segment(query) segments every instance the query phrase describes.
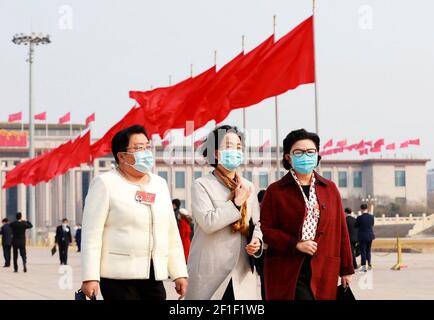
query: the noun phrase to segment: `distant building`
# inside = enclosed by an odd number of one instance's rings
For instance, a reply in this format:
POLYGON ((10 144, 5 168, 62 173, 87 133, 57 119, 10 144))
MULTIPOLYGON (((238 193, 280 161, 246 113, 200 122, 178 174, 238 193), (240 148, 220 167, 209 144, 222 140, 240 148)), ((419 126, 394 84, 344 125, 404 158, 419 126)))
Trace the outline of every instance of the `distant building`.
POLYGON ((427 175, 427 189, 429 193, 430 193, 434 192, 434 169, 429 169, 427 175))
MULTIPOLYGON (((334 181, 339 188, 345 205, 353 199, 362 199, 370 195, 380 202, 385 199, 397 202, 426 204, 427 198, 426 159, 379 159, 357 160, 329 160, 325 159, 318 170, 325 177, 334 181)), ((92 166, 85 165, 68 171, 65 175, 57 177, 47 183, 41 183, 36 186, 36 219, 35 224, 38 235, 42 237, 45 233, 54 229, 65 216, 72 224, 81 222, 84 202, 91 179, 100 173, 111 170, 115 167, 115 162, 111 154, 96 160, 92 166)), ((195 165, 191 165, 191 147, 174 147, 172 154, 158 145, 154 150, 156 157, 156 165, 153 171, 167 181, 172 197, 181 199, 182 207, 191 208, 191 187, 193 180, 212 171, 213 168, 205 164, 201 156, 197 152, 195 165)), ((239 169, 242 175, 254 183, 257 192, 275 181, 276 169, 275 149, 273 146, 270 152, 263 152, 257 146, 247 149, 249 164, 239 169)), ((36 154, 52 149, 70 139, 72 130, 73 138, 85 129, 85 125, 74 125, 36 124, 35 135, 36 154)), ((0 190, 0 217, 14 218, 17 211, 27 214, 27 186, 20 185, 12 188, 0 190)), ((4 185, 6 173, 22 160, 28 159, 28 150, 26 146, 14 147, 0 144, 0 185, 4 185)), ((0 123, 0 130, 13 132, 15 137, 21 130, 21 124, 0 123)), ((287 173, 281 165, 280 177, 287 173)), ((27 130, 26 124, 23 129, 27 130)))

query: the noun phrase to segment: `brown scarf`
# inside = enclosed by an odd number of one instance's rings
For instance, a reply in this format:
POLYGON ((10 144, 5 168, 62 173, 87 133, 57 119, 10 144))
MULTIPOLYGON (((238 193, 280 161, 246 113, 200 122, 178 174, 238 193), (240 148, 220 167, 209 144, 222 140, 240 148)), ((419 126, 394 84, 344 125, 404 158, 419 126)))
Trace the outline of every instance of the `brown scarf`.
MULTIPOLYGON (((235 196, 235 190, 241 182, 241 179, 237 173, 235 173, 235 177, 233 180, 227 176, 225 172, 218 166, 217 166, 214 172, 215 174, 223 183, 231 191, 229 195, 228 200, 234 200, 235 196)), ((247 202, 244 202, 241 207, 240 211, 241 215, 241 219, 237 221, 232 224, 232 231, 235 232, 240 231, 244 236, 248 237, 249 227, 247 220, 247 202)))

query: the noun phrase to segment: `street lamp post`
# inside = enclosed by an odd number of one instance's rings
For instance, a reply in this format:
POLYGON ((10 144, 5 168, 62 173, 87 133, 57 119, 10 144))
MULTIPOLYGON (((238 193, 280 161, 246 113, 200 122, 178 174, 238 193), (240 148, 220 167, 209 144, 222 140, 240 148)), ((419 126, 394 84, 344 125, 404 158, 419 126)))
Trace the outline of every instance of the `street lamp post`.
POLYGON ((362 201, 367 203, 369 206, 369 204, 371 205, 370 207, 370 211, 374 216, 374 203, 378 200, 375 198, 370 196, 372 195, 368 194, 367 198, 363 198, 362 201))
MULTIPOLYGON (((34 158, 35 154, 34 141, 34 130, 33 107, 32 98, 33 100, 32 87, 32 83, 33 79, 32 68, 33 61, 34 47, 40 45, 48 44, 51 42, 49 35, 38 34, 34 33, 27 35, 21 33, 19 34, 15 34, 12 40, 13 43, 19 45, 28 45, 28 59, 25 61, 29 63, 29 157, 30 159, 34 158)), ((36 241, 36 237, 35 196, 35 186, 29 186, 29 199, 28 208, 29 206, 28 218, 35 226, 31 230, 30 238, 34 245, 36 241)))

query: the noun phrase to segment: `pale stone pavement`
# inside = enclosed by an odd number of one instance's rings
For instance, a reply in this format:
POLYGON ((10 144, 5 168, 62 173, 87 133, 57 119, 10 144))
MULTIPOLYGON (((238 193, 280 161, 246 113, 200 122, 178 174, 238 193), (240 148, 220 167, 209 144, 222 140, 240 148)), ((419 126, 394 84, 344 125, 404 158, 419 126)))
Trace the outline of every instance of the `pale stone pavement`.
MULTIPOLYGON (((0 300, 10 299, 14 300, 21 299, 33 299, 37 300, 44 299, 74 299, 74 291, 80 287, 80 261, 79 254, 72 249, 69 254, 69 266, 59 266, 58 255, 52 256, 49 248, 28 248, 28 272, 23 274, 21 262, 19 262, 19 273, 14 273, 12 268, 0 268, 0 300)), ((403 261, 408 267, 400 271, 393 271, 389 269, 396 263, 396 254, 374 253, 373 258, 374 269, 366 273, 357 272, 353 280, 352 289, 358 299, 434 299, 434 253, 403 253, 403 261)), ((173 282, 165 282, 168 300, 177 298, 173 282)))

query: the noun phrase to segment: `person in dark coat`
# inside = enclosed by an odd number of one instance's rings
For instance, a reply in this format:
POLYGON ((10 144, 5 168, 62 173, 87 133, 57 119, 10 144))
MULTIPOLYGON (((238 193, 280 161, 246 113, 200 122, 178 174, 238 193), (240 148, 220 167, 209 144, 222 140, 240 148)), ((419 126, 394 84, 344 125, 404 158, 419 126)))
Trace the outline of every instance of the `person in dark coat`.
POLYGON ((72 242, 72 237, 70 228, 68 225, 68 221, 66 218, 62 220, 62 225, 58 226, 56 230, 55 243, 57 243, 59 248, 59 252, 60 264, 63 265, 67 265, 68 251, 69 246, 72 242))
POLYGON ((362 271, 365 272, 367 271, 366 266, 366 262, 368 262, 368 270, 372 269, 371 258, 371 250, 372 242, 375 238, 373 230, 374 222, 374 218, 373 214, 369 213, 367 204, 362 204, 360 208, 361 208, 362 214, 357 217, 356 226, 358 229, 358 239, 360 247, 362 271))
POLYGON ((10 226, 12 230, 12 242, 13 252, 14 272, 18 272, 18 252, 19 252, 23 262, 23 271, 27 273, 27 267, 26 244, 26 238, 25 231, 33 227, 33 226, 30 222, 23 219, 20 211, 16 215, 16 221, 12 222, 10 226))
POLYGON ((81 252, 81 228, 82 228, 81 224, 77 224, 76 229, 75 236, 74 236, 77 246, 77 252, 81 252))
POLYGON ((2 245, 5 262, 4 267, 10 267, 11 254, 12 242, 12 230, 9 224, 9 222, 8 218, 4 218, 2 221, 2 226, 0 230, 0 234, 2 235, 2 245))
POLYGON ((357 264, 356 255, 356 248, 358 244, 358 231, 356 225, 356 218, 352 216, 352 212, 351 208, 345 208, 346 218, 346 222, 350 239, 351 246, 353 259, 353 263, 354 269, 358 268, 357 264))
POLYGON ((180 212, 179 212, 181 204, 181 201, 178 199, 173 199, 172 201, 172 205, 174 212, 174 214, 179 228, 180 215, 180 212))
POLYGON ((314 170, 318 165, 321 158, 318 153, 320 149, 320 140, 317 134, 301 129, 288 134, 283 143, 283 167, 289 171, 282 179, 275 182, 268 187, 261 205, 261 215, 260 219, 264 242, 268 246, 265 258, 264 272, 266 296, 266 300, 335 300, 337 296, 337 286, 339 277, 344 288, 349 286, 354 272, 350 242, 340 194, 335 184, 321 176, 314 170))

